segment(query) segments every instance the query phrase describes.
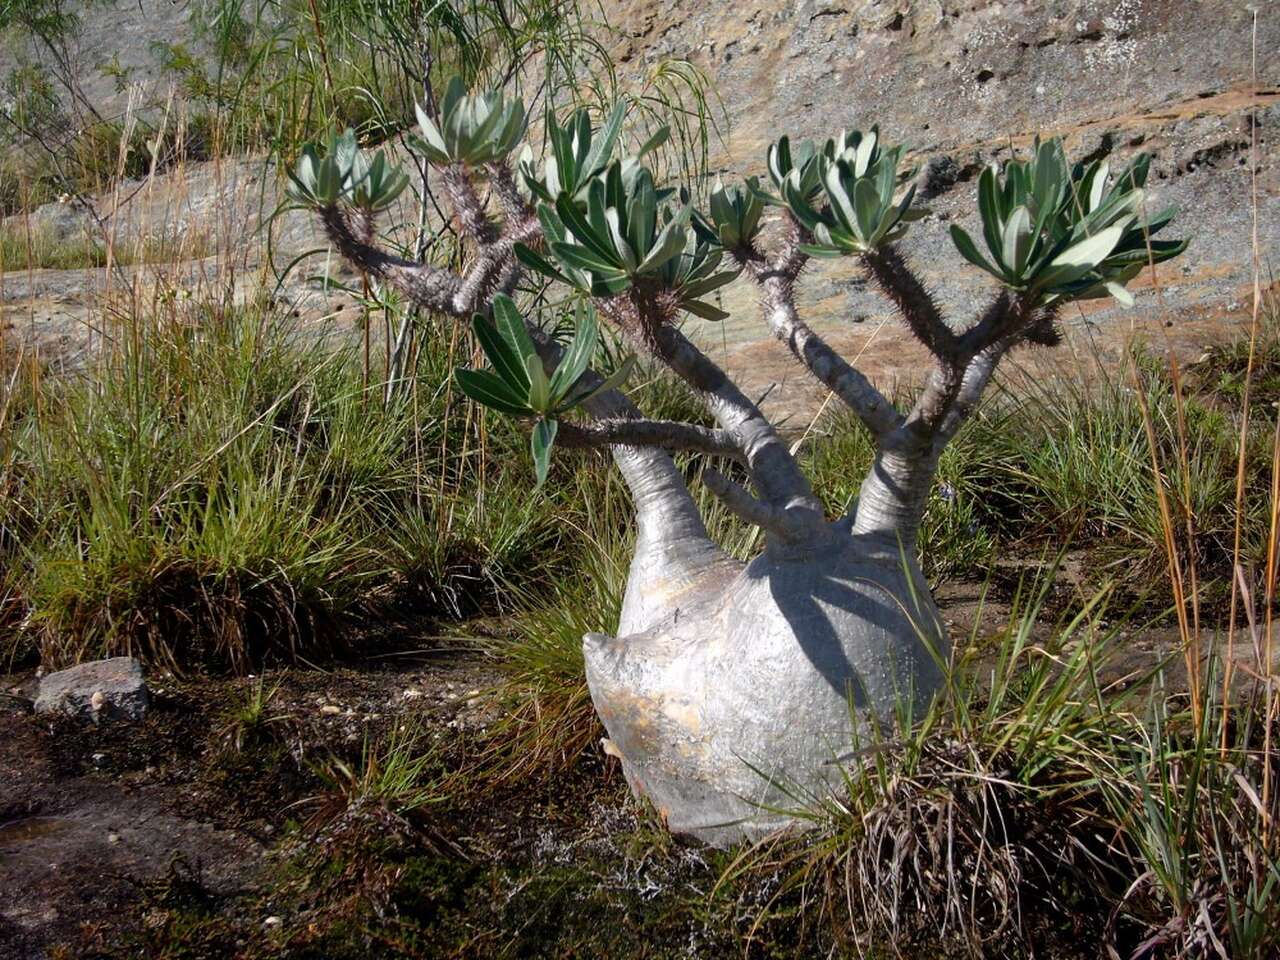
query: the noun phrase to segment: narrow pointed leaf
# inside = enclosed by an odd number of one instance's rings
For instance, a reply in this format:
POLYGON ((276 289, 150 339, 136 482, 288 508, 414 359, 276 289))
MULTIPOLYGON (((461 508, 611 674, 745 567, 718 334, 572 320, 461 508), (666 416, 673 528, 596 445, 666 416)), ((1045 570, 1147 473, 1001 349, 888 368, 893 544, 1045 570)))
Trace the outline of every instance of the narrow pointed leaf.
POLYGON ((464 395, 475 402, 513 416, 526 416, 532 413, 525 399, 515 394, 511 387, 495 374, 489 371, 477 371, 460 367, 455 370, 455 379, 464 395))
POLYGON ((528 406, 536 412, 541 413, 547 413, 550 407, 550 384, 540 359, 536 354, 526 358, 526 370, 529 382, 528 406))
POLYGON ((493 302, 493 312, 498 332, 523 364, 527 365, 529 359, 537 357, 536 349, 526 327, 525 322, 513 300, 505 295, 497 295, 493 302))
POLYGON ((955 245, 963 257, 974 265, 1002 279, 1004 274, 990 263, 978 250, 974 242, 967 232, 957 225, 953 224, 950 229, 951 236, 955 245))
POLYGON ((473 318, 473 331, 495 373, 514 388, 527 394, 529 384, 524 368, 523 359, 512 345, 502 336, 494 325, 479 314, 473 318))
POLYGON ((531 434, 531 452, 535 468, 536 486, 540 487, 545 483, 549 470, 551 452, 558 429, 558 421, 549 419, 542 419, 535 426, 531 434))

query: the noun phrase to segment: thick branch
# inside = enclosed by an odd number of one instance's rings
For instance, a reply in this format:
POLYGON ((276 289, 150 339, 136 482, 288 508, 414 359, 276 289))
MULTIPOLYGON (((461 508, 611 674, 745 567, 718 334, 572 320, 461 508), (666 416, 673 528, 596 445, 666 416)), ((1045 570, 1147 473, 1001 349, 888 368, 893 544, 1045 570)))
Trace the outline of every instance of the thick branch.
POLYGON ((321 208, 319 213, 329 239, 343 257, 359 270, 394 287, 412 302, 430 311, 455 316, 469 316, 470 305, 459 302, 458 296, 464 279, 449 270, 431 265, 418 263, 391 255, 359 239, 342 208, 331 206, 321 208))
POLYGON ((861 260, 880 289, 894 304, 914 335, 939 359, 953 359, 957 349, 957 338, 945 322, 932 296, 893 246, 862 254, 861 260))
POLYGON ((1003 356, 1038 327, 1052 324, 1052 310, 1037 310, 1031 301, 1002 292, 972 327, 957 340, 957 354, 939 362, 906 421, 883 442, 853 509, 855 534, 893 533, 907 543, 914 541, 941 453, 976 407, 1003 356))
POLYGON ((374 228, 371 216, 359 215, 354 225, 351 215, 338 206, 321 208, 320 215, 329 239, 344 257, 361 271, 394 287, 413 303, 427 310, 466 319, 478 311, 484 311, 497 293, 511 293, 520 277, 519 265, 514 256, 514 243, 529 241, 537 232, 536 218, 516 220, 508 224, 504 234, 489 245, 481 247, 463 276, 446 269, 393 256, 371 244, 374 228))
POLYGON ((957 339, 957 352, 947 360, 940 360, 903 427, 922 442, 934 442, 942 424, 962 399, 968 405, 961 419, 972 409, 1003 354, 1012 346, 1021 341, 1031 327, 1042 319, 1043 312, 1037 312, 1033 303, 1026 298, 1015 298, 1003 290, 973 326, 957 339), (980 372, 989 366, 984 378, 980 372))
POLYGON ((536 212, 520 192, 515 177, 509 164, 504 161, 486 164, 485 168, 495 193, 498 198, 508 222, 536 219, 536 212))
MULTIPOLYGON (((613 446, 610 451, 626 482, 637 510, 638 538, 620 628, 622 633, 639 632, 653 611, 662 609, 660 592, 650 589, 667 578, 696 578, 725 557, 707 533, 703 519, 681 473, 667 453, 655 447, 613 446)), ((642 420, 642 414, 628 396, 615 389, 596 395, 585 403, 586 412, 599 421, 642 420)), ((563 348, 541 328, 531 324, 527 327, 549 376, 563 357, 563 348)), ((603 381, 594 370, 583 373, 582 385, 594 389, 603 381)))
POLYGON ((606 418, 585 424, 561 422, 557 436, 557 442, 570 447, 632 446, 637 447, 655 447, 671 450, 698 452, 741 460, 745 459, 733 438, 724 431, 676 421, 617 418, 606 418))
POLYGON ((768 259, 753 243, 746 243, 731 253, 760 289, 762 313, 774 336, 786 345, 792 354, 815 377, 852 409, 878 441, 901 423, 902 418, 892 403, 879 392, 864 375, 835 351, 800 318, 795 303, 794 284, 808 258, 801 245, 810 238, 801 224, 788 212, 785 239, 768 259))
POLYGON ((793 283, 785 272, 763 270, 752 273, 762 291, 761 309, 772 332, 815 377, 850 407, 875 437, 879 439, 898 426, 902 419, 892 402, 882 395, 865 376, 836 352, 799 317, 795 304, 793 283))
POLYGON ((650 346, 656 356, 704 397, 709 409, 722 428, 731 434, 742 451, 754 479, 765 499, 773 504, 813 511, 821 518, 821 506, 813 495, 809 482, 772 425, 727 375, 680 332, 668 324, 659 324, 651 331, 650 346))
POLYGON ((463 232, 482 245, 494 244, 498 237, 497 229, 488 216, 465 165, 455 163, 442 167, 442 181, 463 232))
POLYGON ((807 525, 797 524, 793 514, 770 505, 754 497, 743 487, 714 469, 708 469, 703 472, 703 482, 731 513, 743 520, 786 542, 802 541, 808 532, 807 525))

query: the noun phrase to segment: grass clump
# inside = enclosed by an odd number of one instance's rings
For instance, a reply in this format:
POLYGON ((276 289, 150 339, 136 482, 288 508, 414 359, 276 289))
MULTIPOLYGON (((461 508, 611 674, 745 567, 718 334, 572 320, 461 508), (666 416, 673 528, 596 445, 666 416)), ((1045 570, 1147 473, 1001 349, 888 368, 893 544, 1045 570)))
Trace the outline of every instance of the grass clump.
MULTIPOLYGON (((1134 347, 1128 374, 1098 368, 1088 383, 1043 377, 1016 391, 1007 387, 990 397, 944 452, 921 532, 921 556, 930 579, 983 576, 999 554, 1007 557, 1037 551, 1039 543, 1081 543, 1095 588, 1111 581, 1158 606, 1167 602, 1165 521, 1160 506, 1161 493, 1195 518, 1195 538, 1179 548, 1198 565, 1206 604, 1220 603, 1227 595, 1233 562, 1239 449, 1243 431, 1245 489, 1260 490, 1270 486, 1272 429, 1259 402, 1245 425, 1231 385, 1249 345, 1216 348, 1180 386, 1169 368, 1149 350, 1134 347), (1152 453, 1146 425, 1149 418, 1160 462, 1167 464, 1158 489, 1152 482, 1152 453)), ((837 413, 816 424, 817 440, 808 444, 816 488, 826 498, 829 512, 843 511, 858 493, 856 481, 870 462, 874 449, 850 415, 837 413)), ((1250 570, 1265 565, 1269 507, 1256 496, 1241 503, 1242 557, 1250 570)), ((1280 367, 1280 317, 1270 317, 1255 362, 1255 373, 1280 367)))
POLYGON ((185 236, 151 235, 113 244, 109 251, 107 244, 87 232, 65 235, 40 224, 28 224, 16 216, 0 225, 0 272, 44 269, 63 270, 101 268, 111 263, 120 266, 173 263, 207 256, 211 249, 207 237, 194 233, 185 236))
POLYGON ((1268 784, 1272 755, 1262 750, 1263 699, 1224 705, 1208 684, 1198 702, 1163 664, 1136 676, 1120 662, 1127 632, 1138 627, 1129 611, 1111 609, 1105 592, 1059 622, 1046 642, 1035 639, 1051 583, 1049 576, 1019 597, 993 655, 964 654, 954 665, 945 697, 904 735, 870 735, 843 758, 844 784, 830 797, 795 796, 794 813, 811 831, 779 835, 744 850, 720 879, 719 893, 734 895, 745 909, 764 884, 773 892, 755 909, 747 940, 764 947, 779 925, 805 924, 807 940, 839 955, 982 957, 990 956, 1267 957, 1280 945, 1280 861, 1271 824, 1280 806, 1268 784))
MULTIPOLYGON (((6 640, 2 655, 12 658, 34 641, 49 665, 124 652, 173 667, 201 664, 245 670, 261 659, 319 655, 342 644, 352 615, 401 602, 430 615, 445 617, 494 608, 497 583, 521 570, 530 589, 561 562, 560 544, 573 538, 573 510, 563 493, 572 472, 562 471, 545 498, 512 495, 527 488, 529 471, 520 438, 455 409, 445 387, 384 400, 380 384, 367 385, 356 348, 305 343, 286 319, 259 309, 216 310, 204 303, 171 325, 121 330, 115 345, 85 377, 42 377, 24 364, 9 382, 4 403, 0 520, 6 589, 22 603, 24 627, 6 640)), ((429 342, 418 359, 421 384, 447 384, 448 350, 429 342)))

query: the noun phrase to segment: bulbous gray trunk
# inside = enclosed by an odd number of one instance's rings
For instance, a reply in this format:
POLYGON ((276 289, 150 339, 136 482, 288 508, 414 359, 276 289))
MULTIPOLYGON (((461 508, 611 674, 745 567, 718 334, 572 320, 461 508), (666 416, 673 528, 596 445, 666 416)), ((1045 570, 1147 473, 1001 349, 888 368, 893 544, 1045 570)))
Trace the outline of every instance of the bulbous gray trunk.
POLYGON ((788 822, 784 811, 841 784, 838 757, 849 752, 860 735, 865 745, 878 723, 881 735, 890 735, 905 711, 918 717, 941 684, 947 646, 938 613, 910 546, 903 550, 895 535, 843 533, 815 550, 768 550, 746 565, 725 558, 715 550, 647 539, 643 521, 618 638, 591 633, 584 640, 587 677, 593 700, 633 791, 650 799, 671 829, 719 846, 758 837, 788 822))

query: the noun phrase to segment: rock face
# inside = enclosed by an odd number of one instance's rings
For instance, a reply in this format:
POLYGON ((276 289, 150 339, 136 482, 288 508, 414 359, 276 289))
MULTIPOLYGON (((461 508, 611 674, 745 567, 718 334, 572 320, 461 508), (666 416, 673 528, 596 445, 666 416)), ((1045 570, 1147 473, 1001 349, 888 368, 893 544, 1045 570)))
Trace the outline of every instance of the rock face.
POLYGON ((39 714, 59 713, 82 719, 96 721, 107 718, 138 720, 145 715, 149 698, 140 663, 131 657, 120 657, 86 663, 42 677, 34 709, 39 714))
MULTIPOLYGON (((1249 316, 1255 167, 1263 283, 1280 233, 1280 172, 1276 146, 1280 104, 1280 4, 1277 0, 1257 2, 1256 36, 1251 6, 1236 0, 874 0, 744 0, 731 8, 712 0, 617 0, 608 4, 609 42, 623 82, 638 87, 662 58, 687 58, 710 76, 727 121, 711 144, 711 165, 727 179, 763 172, 767 144, 781 135, 820 138, 878 122, 886 139, 910 145, 933 216, 914 225, 902 246, 958 325, 966 325, 992 294, 992 280, 960 259, 947 233, 954 221, 975 232, 975 178, 983 164, 1026 148, 1035 134, 1062 135, 1073 157, 1106 158, 1118 167, 1141 149, 1153 153, 1152 205, 1176 204, 1181 216, 1167 232, 1195 238, 1187 254, 1158 271, 1159 295, 1138 285, 1139 307, 1126 313, 1102 301, 1063 317, 1068 337, 1115 361, 1131 329, 1150 329, 1152 342, 1193 358, 1249 316)), ((190 168, 183 182, 163 176, 154 188, 131 184, 120 195, 133 198, 112 220, 125 238, 180 214, 191 235, 209 238, 240 278, 256 278, 263 254, 258 221, 279 200, 276 172, 252 159, 190 168)), ((863 280, 852 259, 815 264, 798 288, 802 314, 811 325, 884 388, 918 379, 928 359, 863 280)), ((165 101, 165 78, 156 71, 151 43, 159 38, 198 45, 187 4, 144 1, 83 8, 77 67, 88 95, 106 115, 119 113, 121 95, 95 65, 119 59, 151 100, 165 101)), ((744 282, 720 291, 731 319, 719 325, 691 320, 687 330, 756 397, 768 390, 767 413, 800 415, 792 424, 800 429, 825 396, 774 342, 759 319, 754 290, 744 282)), ((0 288, 0 323, 49 343, 64 357, 94 328, 87 305, 108 284, 106 271, 11 271, 0 288)), ((340 304, 296 279, 325 267, 320 257, 281 291, 301 315, 327 331, 340 304)), ((322 243, 310 218, 298 215, 276 223, 277 266, 322 243)), ((166 266, 167 283, 190 289, 207 282, 210 259, 166 266)), ((0 47, 0 77, 15 63, 0 47)), ((100 216, 113 212, 109 196, 97 205, 100 216)))
MULTIPOLYGON (((1049 2, 957 0, 746 0, 731 9, 709 0, 623 0, 609 5, 609 20, 622 34, 613 49, 622 76, 639 77, 664 57, 688 58, 712 78, 728 121, 710 159, 726 180, 763 173, 767 145, 781 135, 822 140, 842 130, 879 125, 886 140, 909 145, 932 216, 913 226, 901 247, 945 305, 952 322, 965 326, 991 297, 993 281, 961 260, 948 235, 951 222, 975 232, 977 175, 983 165, 1026 149, 1035 135, 1062 136, 1072 157, 1108 160, 1116 170, 1141 150, 1153 154, 1150 202, 1156 210, 1172 203, 1181 213, 1168 235, 1194 238, 1186 255, 1158 271, 1159 293, 1137 288, 1138 307, 1127 312, 1100 301, 1064 317, 1066 332, 1086 335, 1089 347, 1112 352, 1132 328, 1149 329, 1152 342, 1191 356, 1246 318, 1251 297, 1253 167, 1258 168, 1258 228, 1265 285, 1269 253, 1280 240, 1277 126, 1280 122, 1280 60, 1266 53, 1280 48, 1280 3, 1256 4, 1257 84, 1252 65, 1255 25, 1249 5, 1232 0, 1053 0, 1049 2)), ((917 379, 928 361, 850 259, 816 263, 797 286, 802 314, 816 330, 883 385, 917 379)), ((824 397, 767 335, 748 283, 724 288, 722 306, 733 315, 723 324, 694 323, 690 332, 755 395, 777 383, 768 401, 804 415, 824 397)))

